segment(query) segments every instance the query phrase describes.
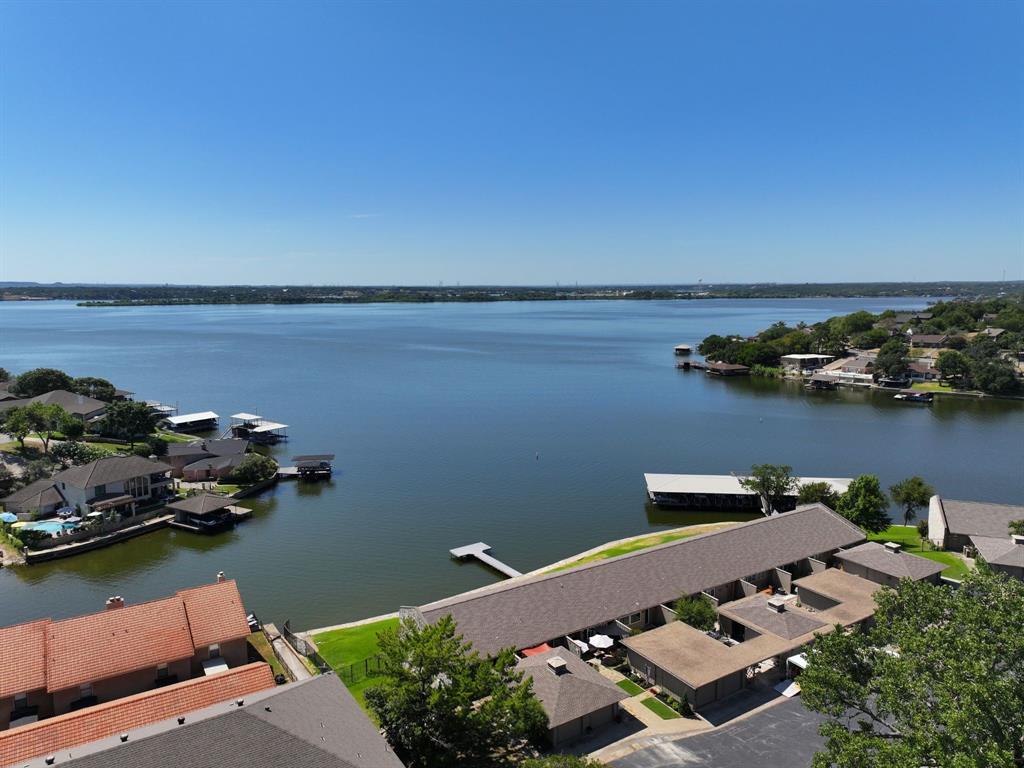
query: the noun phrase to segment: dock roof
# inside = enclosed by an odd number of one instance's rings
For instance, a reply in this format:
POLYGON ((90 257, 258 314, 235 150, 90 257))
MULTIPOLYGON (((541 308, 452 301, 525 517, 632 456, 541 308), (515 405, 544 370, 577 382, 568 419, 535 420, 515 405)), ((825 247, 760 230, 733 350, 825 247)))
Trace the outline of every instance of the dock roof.
POLYGON ((429 623, 451 613, 460 631, 482 654, 492 654, 506 647, 529 647, 636 612, 779 566, 861 542, 865 536, 860 529, 819 503, 789 512, 554 573, 518 578, 495 586, 431 603, 419 609, 429 623))
POLYGON ((173 425, 176 426, 192 423, 217 420, 220 417, 215 412, 209 411, 198 412, 168 417, 166 420, 173 425))
MULTIPOLYGON (((741 477, 730 475, 663 474, 645 473, 644 477, 649 493, 725 494, 734 495, 756 495, 754 492, 743 487, 740 482, 741 477)), ((853 478, 802 477, 797 479, 801 485, 819 482, 827 482, 838 493, 845 493, 853 478)))
POLYGON ((168 509, 177 510, 193 514, 205 514, 223 509, 233 504, 235 499, 217 494, 209 493, 201 493, 166 505, 168 509))

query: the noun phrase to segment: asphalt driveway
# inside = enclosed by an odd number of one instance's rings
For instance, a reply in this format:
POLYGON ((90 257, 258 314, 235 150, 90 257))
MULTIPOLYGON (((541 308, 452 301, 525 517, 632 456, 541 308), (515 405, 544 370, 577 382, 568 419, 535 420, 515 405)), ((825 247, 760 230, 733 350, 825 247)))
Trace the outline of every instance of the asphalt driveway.
POLYGON ((613 762, 614 768, 681 768, 691 766, 705 766, 712 768, 803 768, 809 767, 813 754, 824 745, 817 729, 823 718, 804 708, 799 696, 779 703, 745 719, 698 735, 668 741, 648 747, 613 762))

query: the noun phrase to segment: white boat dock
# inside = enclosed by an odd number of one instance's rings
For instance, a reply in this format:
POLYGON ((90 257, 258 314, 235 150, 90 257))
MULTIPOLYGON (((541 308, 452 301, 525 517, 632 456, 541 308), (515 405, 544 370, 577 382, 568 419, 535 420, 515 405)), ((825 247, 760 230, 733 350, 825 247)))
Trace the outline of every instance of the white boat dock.
POLYGON ((450 554, 454 559, 462 560, 468 557, 474 557, 486 565, 510 578, 521 576, 521 572, 514 569, 488 554, 491 548, 485 543, 480 542, 450 550, 450 554))

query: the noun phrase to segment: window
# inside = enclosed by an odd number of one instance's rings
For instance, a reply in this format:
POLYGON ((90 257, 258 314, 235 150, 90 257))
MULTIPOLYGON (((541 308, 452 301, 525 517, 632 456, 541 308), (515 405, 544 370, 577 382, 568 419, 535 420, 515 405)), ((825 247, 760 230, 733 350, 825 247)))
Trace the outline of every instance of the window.
POLYGON ((209 646, 209 652, 208 657, 212 659, 220 657, 220 649, 219 644, 213 644, 209 646))
POLYGON ((158 665, 156 673, 157 680, 161 680, 167 678, 169 674, 169 670, 168 665, 166 663, 158 665))
POLYGON ((80 698, 88 698, 94 696, 93 687, 91 683, 85 683, 80 686, 80 698))
POLYGON ((28 699, 27 694, 22 693, 14 695, 14 709, 15 711, 27 708, 28 704, 28 699))
POLYGON ((641 623, 642 617, 642 613, 638 612, 638 613, 631 614, 628 618, 626 623, 631 626, 641 623))

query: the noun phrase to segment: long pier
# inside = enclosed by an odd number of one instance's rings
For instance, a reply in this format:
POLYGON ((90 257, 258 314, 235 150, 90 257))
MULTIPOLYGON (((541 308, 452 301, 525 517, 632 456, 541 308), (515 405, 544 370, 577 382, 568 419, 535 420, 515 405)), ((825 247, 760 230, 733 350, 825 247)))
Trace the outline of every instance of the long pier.
POLYGON ((470 545, 456 548, 450 550, 450 555, 455 559, 462 560, 469 557, 474 557, 486 565, 510 578, 521 576, 521 572, 517 571, 501 561, 488 554, 491 548, 486 544, 482 542, 478 542, 470 545))

